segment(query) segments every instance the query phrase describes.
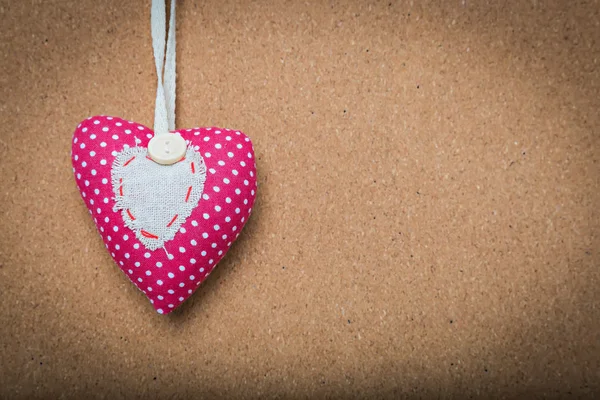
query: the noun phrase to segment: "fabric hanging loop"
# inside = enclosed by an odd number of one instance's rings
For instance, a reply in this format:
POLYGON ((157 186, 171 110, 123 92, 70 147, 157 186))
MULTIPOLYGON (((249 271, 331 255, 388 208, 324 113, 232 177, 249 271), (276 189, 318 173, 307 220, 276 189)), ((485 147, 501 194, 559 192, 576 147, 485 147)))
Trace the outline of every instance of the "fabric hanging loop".
POLYGON ((166 6, 164 0, 152 0, 151 15, 151 26, 153 49, 158 80, 155 109, 154 132, 156 136, 175 130, 175 107, 176 85, 176 31, 175 27, 176 23, 176 0, 171 0, 170 15, 168 35, 166 39, 166 61, 165 57, 166 6))

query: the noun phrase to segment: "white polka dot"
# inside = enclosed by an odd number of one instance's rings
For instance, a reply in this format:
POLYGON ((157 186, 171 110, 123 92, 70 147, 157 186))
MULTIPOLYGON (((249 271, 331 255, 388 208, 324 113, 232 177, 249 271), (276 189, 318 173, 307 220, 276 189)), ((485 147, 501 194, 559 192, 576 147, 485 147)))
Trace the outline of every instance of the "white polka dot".
POLYGON ((217 244, 216 243, 212 243, 211 246, 212 248, 216 248, 217 246, 217 244))
POLYGON ((113 229, 116 233, 118 231, 118 227, 117 226, 113 226, 113 229))
POLYGON ((195 280, 195 276, 194 275, 190 275, 189 278, 191 280, 195 280))
POLYGON ((90 139, 94 140, 94 138, 95 140, 97 136, 95 134, 91 134, 90 137, 90 139))
POLYGON ((113 156, 117 156, 117 151, 112 151, 111 154, 113 156))
POLYGON ((197 245, 197 241, 195 240, 191 240, 190 244, 191 243, 194 247, 195 246, 197 245))
POLYGON ((175 257, 171 254, 167 254, 169 255, 167 256, 169 260, 173 260, 174 258, 175 257))
POLYGON ((208 213, 204 213, 203 216, 204 219, 209 219, 210 217, 208 213))
POLYGON ((104 221, 107 223, 109 222, 109 217, 105 217, 104 221))
POLYGON ((152 275, 151 274, 151 271, 147 270, 145 274, 148 276, 152 275))
POLYGON ((153 135, 149 133, 145 136, 149 139, 151 139, 153 135))
POLYGON ((227 153, 228 157, 233 158, 234 156, 235 155, 231 152, 229 152, 227 153))
POLYGON ((248 200, 246 199, 244 199, 244 205, 247 205, 248 204, 248 200))
POLYGON ((214 227, 213 227, 215 231, 217 231, 221 228, 220 227, 219 225, 214 225, 214 227))
POLYGON ((247 164, 243 161, 240 161, 240 165, 243 167, 247 166, 245 165, 247 164))
POLYGON ((204 268, 200 268, 199 270, 202 274, 205 270, 204 268))
POLYGON ((237 189, 236 187, 235 192, 238 196, 241 192, 242 191, 238 188, 237 189))
POLYGON ((182 227, 180 229, 181 234, 182 233, 186 233, 186 229, 182 227))
POLYGON ((241 220, 242 224, 244 222, 245 218, 246 217, 242 217, 241 220))
POLYGON ((239 149, 242 149, 243 145, 242 147, 242 144, 238 144, 235 146, 239 149))
POLYGON ((232 232, 233 230, 234 232, 237 230, 237 226, 235 226, 232 228, 232 232))
POLYGON ((158 294, 157 299, 162 300, 165 298, 161 295, 159 295, 158 294))
POLYGON ((226 140, 229 141, 231 140, 231 136, 226 136, 226 140))
POLYGON ((171 272, 169 272, 168 275, 169 278, 173 279, 175 275, 171 272))
POLYGON ((82 167, 86 167, 87 166, 87 162, 85 161, 84 161, 81 163, 82 167))
POLYGON ((237 176, 238 175, 238 171, 234 169, 233 168, 232 173, 233 175, 237 176))
POLYGON ((217 205, 214 207, 215 211, 219 212, 221 211, 221 207, 218 205, 217 205))
POLYGON ((185 267, 182 265, 180 266, 179 267, 180 272, 181 271, 185 271, 185 267))
POLYGON ((215 133, 215 134, 219 134, 222 132, 220 130, 216 130, 215 133))
POLYGON ((198 225, 197 221, 193 220, 192 220, 191 224, 193 225, 191 226, 197 227, 198 225))
POLYGON ((128 272, 130 274, 134 273, 133 272, 133 270, 129 269, 128 272))
POLYGON ((94 177, 97 173, 98 172, 94 169, 93 170, 92 168, 91 173, 94 177))
POLYGON ((163 265, 161 262, 156 262, 156 267, 161 268, 163 265))
POLYGON ((224 253, 223 252, 221 249, 218 253, 219 257, 220 256, 224 253))
POLYGON ((202 236, 204 239, 208 238, 209 234, 208 236, 208 233, 204 232, 202 235, 202 236))
POLYGON ((151 256, 152 255, 148 252, 147 251, 144 255, 145 258, 150 258, 151 256))
POLYGON ((254 195, 255 194, 255 190, 253 190, 255 189, 251 190, 251 195, 254 195))
POLYGON ((138 278, 138 280, 137 278, 138 282, 142 282, 143 281, 142 278, 138 278))
POLYGON ((85 132, 83 133, 87 132, 88 128, 86 127, 82 129, 82 132, 85 132))
POLYGON ((207 152, 205 153, 205 157, 210 158, 211 157, 211 153, 207 152))
POLYGON ((206 254, 206 251, 202 251, 201 254, 202 256, 206 256, 207 252, 206 254))
POLYGON ((97 196, 100 192, 99 189, 94 189, 94 192, 97 196))
POLYGON ((109 130, 109 128, 107 127, 103 127, 102 130, 104 132, 108 132, 109 130))
POLYGON ((107 178, 103 178, 102 181, 103 184, 107 184, 108 182, 107 178))
POLYGON ((76 161, 79 159, 78 155, 75 155, 74 158, 75 162, 76 161))
POLYGON ((163 281, 162 280, 158 280, 155 282, 159 285, 163 285, 163 281))
POLYGON ((161 309, 157 309, 157 311, 159 314, 163 314, 165 312, 161 309))
POLYGON ((107 146, 106 142, 101 142, 100 145, 102 147, 106 147, 107 146))
POLYGON ((182 301, 184 300, 184 297, 178 297, 180 298, 177 300, 182 301))
POLYGON ((147 287, 147 290, 151 292, 152 291, 152 287, 148 286, 150 287, 147 287))
POLYGON ((140 130, 144 130, 144 127, 142 126, 137 126, 137 129, 140 130))
POLYGON ((83 149, 85 148, 85 143, 82 142, 80 145, 80 148, 83 149))
POLYGON ((215 192, 219 192, 220 190, 221 189, 217 186, 214 186, 213 189, 215 192))
POLYGON ((239 214, 240 212, 240 208, 236 208, 235 211, 236 214, 239 214))
POLYGON ((131 130, 128 129, 124 131, 126 134, 131 134, 131 130))
POLYGON ((107 163, 108 162, 104 159, 103 158, 100 162, 101 165, 106 165, 107 163))
POLYGON ((179 251, 182 253, 186 253, 184 252, 186 251, 184 247, 179 247, 179 251))
POLYGON ((96 152, 94 151, 92 151, 89 153, 91 157, 94 157, 96 154, 96 152))
MULTIPOLYGON (((93 205, 94 205, 94 200, 92 199, 90 199, 90 204, 93 205)), ((91 214, 91 211, 90 212, 91 214)))
POLYGON ((184 287, 185 285, 185 283, 181 282, 179 285, 179 287, 184 287))
POLYGON ((139 243, 135 243, 133 247, 135 248, 133 249, 139 249, 140 246, 139 243))
POLYGON ((101 213, 101 209, 99 208, 97 208, 97 213, 100 214, 101 213))
POLYGON ((249 182, 248 180, 244 180, 243 184, 244 182, 244 185, 248 186, 249 182))
POLYGON ((129 259, 130 258, 130 254, 129 253, 125 253, 125 255, 124 255, 126 259, 129 259))
POLYGON ((108 198, 104 198, 103 202, 106 204, 108 204, 109 200, 108 198))
POLYGON ((202 197, 204 200, 209 200, 209 196, 207 194, 203 194, 202 197))
POLYGON ((77 173, 77 179, 81 179, 81 174, 79 173, 77 173))
POLYGON ((207 142, 211 139, 208 137, 204 137, 204 141, 207 142))
POLYGON ((229 184, 230 182, 231 181, 227 178, 224 178, 223 181, 225 184, 229 184))
POLYGON ((213 264, 214 260, 212 259, 210 259, 209 262, 209 264, 213 264))
POLYGON ((231 219, 228 215, 225 219, 225 220, 227 223, 231 221, 231 219))
POLYGON ((120 122, 116 122, 115 125, 120 127, 121 125, 122 127, 122 123, 120 122))
POLYGON ((227 239, 227 235, 225 233, 223 236, 222 234, 222 239, 225 240, 227 239))
POLYGON ((174 294, 174 291, 171 289, 169 289, 168 292, 170 294, 174 294))
POLYGON ((219 162, 218 160, 218 165, 223 166, 225 165, 225 162, 221 160, 219 162))
POLYGON ((211 174, 215 174, 216 170, 212 168, 210 168, 209 171, 211 174))
POLYGON ((140 267, 141 263, 140 265, 140 262, 136 262, 133 264, 137 267, 140 267))
POLYGON ((99 120, 95 120, 93 123, 96 125, 100 124, 100 121, 99 120))

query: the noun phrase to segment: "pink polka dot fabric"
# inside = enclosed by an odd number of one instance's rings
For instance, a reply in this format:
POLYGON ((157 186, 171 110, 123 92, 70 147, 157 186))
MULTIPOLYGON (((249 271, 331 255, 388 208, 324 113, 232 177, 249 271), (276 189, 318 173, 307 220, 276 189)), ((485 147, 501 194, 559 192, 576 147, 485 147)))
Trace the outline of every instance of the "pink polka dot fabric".
MULTIPOLYGON (((256 167, 252 143, 249 138, 240 131, 216 128, 196 128, 177 131, 202 157, 206 166, 206 177, 201 198, 172 240, 167 240, 161 248, 150 250, 143 245, 132 230, 125 225, 123 213, 115 208, 115 195, 111 180, 111 168, 118 153, 127 148, 139 147, 146 148, 149 141, 154 135, 152 130, 140 124, 110 116, 96 116, 84 120, 74 132, 72 144, 72 160, 75 179, 84 201, 110 254, 123 272, 149 299, 158 313, 167 314, 184 302, 209 275, 241 232, 251 213, 256 194, 256 167)), ((168 182, 157 182, 156 185, 168 185, 168 182)))

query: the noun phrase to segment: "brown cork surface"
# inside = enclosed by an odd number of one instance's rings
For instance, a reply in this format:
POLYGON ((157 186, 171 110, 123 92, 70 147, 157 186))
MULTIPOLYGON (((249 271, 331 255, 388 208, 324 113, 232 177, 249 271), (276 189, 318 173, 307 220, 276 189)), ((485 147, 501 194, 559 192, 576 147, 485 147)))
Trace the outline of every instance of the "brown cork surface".
POLYGON ((101 240, 73 182, 69 153, 72 132, 81 119, 98 114, 116 115, 152 126, 156 82, 150 35, 150 1, 0 1, 0 164, 2 217, 0 221, 0 398, 9 398, 525 398, 592 398, 600 395, 600 115, 600 3, 596 1, 355 1, 180 1, 178 11, 177 127, 214 126, 242 129, 254 140, 260 187, 254 212, 242 235, 208 281, 174 314, 161 317, 112 261, 101 240))

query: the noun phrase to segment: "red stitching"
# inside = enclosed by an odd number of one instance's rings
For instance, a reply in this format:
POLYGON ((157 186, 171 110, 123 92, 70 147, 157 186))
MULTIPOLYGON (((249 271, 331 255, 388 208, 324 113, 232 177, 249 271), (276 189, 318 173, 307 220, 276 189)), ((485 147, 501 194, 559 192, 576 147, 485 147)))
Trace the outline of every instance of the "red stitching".
POLYGON ((126 166, 135 159, 135 156, 133 156, 133 157, 129 159, 129 160, 125 162, 123 166, 126 166))
POLYGON ((135 220, 136 219, 132 214, 128 208, 126 211, 129 216, 131 220, 135 220))
POLYGON ((194 164, 195 163, 191 162, 191 169, 192 173, 195 173, 195 169, 194 164))
POLYGON ((153 161, 154 161, 150 156, 146 156, 147 159, 153 161))
POLYGON ((141 233, 144 237, 154 239, 158 239, 158 236, 155 235, 148 232, 144 230, 141 230, 141 233))
POLYGON ((119 188, 120 197, 121 196, 123 196, 123 188, 122 184, 119 188))
POLYGON ((191 193, 192 187, 191 185, 188 189, 187 194, 185 200, 185 202, 189 202, 188 201, 191 193))
POLYGON ((174 223, 178 216, 177 213, 169 223, 167 226, 168 227, 169 227, 174 223))

